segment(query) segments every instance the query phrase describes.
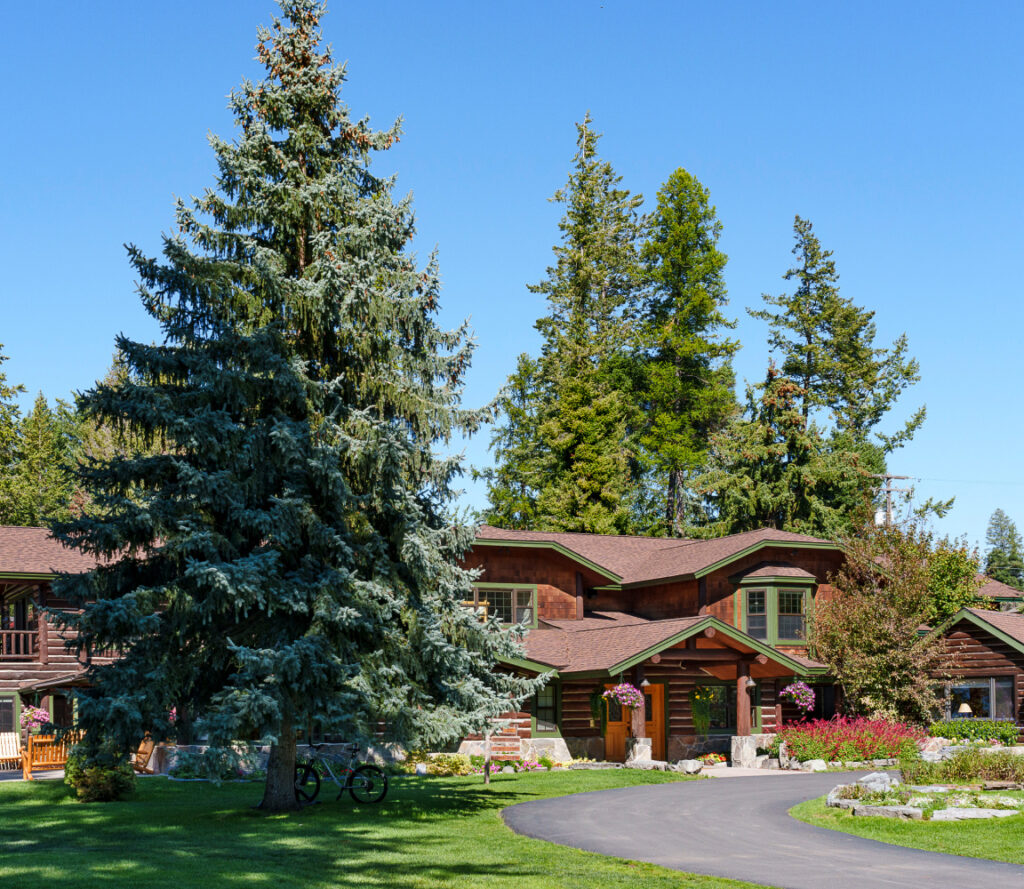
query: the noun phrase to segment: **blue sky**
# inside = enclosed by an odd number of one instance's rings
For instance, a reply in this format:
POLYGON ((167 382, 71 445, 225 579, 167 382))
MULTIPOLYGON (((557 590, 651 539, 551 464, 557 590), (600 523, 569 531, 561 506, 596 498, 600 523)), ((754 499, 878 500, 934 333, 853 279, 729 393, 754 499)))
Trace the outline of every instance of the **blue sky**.
MULTIPOLYGON (((443 319, 449 326, 470 315, 479 346, 466 393, 467 404, 492 399, 522 351, 535 350, 543 301, 525 288, 544 276, 560 210, 546 200, 564 181, 574 149, 574 124, 589 108, 603 137, 601 149, 631 189, 650 198, 675 167, 685 166, 709 188, 724 228, 730 306, 743 347, 736 364, 739 380, 760 380, 768 360, 765 325, 745 315, 765 291, 781 293, 791 257, 793 214, 811 218, 824 245, 835 251, 844 295, 875 311, 881 340, 906 332, 923 376, 896 413, 927 403, 929 418, 913 443, 891 458, 890 471, 915 477, 919 495, 958 498, 939 530, 981 541, 990 512, 1000 506, 1024 526, 1020 445, 1024 430, 1018 394, 1024 314, 1019 263, 1024 225, 1022 5, 1007 3, 653 3, 606 0, 599 2, 333 3, 323 25, 338 58, 350 62, 345 101, 381 126, 402 114, 404 140, 377 163, 415 194, 421 256, 437 244, 445 283, 443 319)), ((233 132, 225 96, 243 75, 259 76, 253 50, 257 24, 270 21, 271 1, 107 3, 54 2, 43 19, 28 3, 9 6, 0 38, 5 137, 0 143, 0 302, 8 378, 53 397, 89 386, 108 366, 116 333, 152 340, 159 333, 139 304, 122 244, 128 241, 155 252, 172 219, 172 198, 199 192, 212 182, 213 161, 204 136, 233 132)), ((468 461, 487 463, 486 434, 466 445, 468 461)), ((483 491, 469 484, 465 504, 483 506, 483 491)))

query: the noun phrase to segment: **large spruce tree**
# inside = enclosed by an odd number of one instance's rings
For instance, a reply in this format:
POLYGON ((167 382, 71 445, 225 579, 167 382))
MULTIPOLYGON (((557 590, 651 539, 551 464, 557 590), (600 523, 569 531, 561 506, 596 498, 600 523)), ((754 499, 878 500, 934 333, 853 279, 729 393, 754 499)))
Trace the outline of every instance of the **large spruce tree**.
POLYGON ((130 749, 147 729, 166 731, 168 710, 177 705, 199 716, 212 742, 259 736, 272 742, 263 806, 272 810, 292 808, 296 729, 312 727, 366 741, 382 722, 395 740, 433 745, 471 731, 533 689, 535 684, 494 671, 495 658, 518 653, 514 632, 481 621, 459 605, 470 595, 471 574, 457 566, 474 533, 451 518, 452 482, 460 462, 436 453, 454 434, 476 431, 482 413, 459 409, 459 397, 471 350, 463 329, 445 333, 436 324, 439 283, 434 259, 421 269, 407 250, 414 231, 410 199, 394 199, 391 179, 374 175, 369 159, 398 139, 398 125, 381 132, 352 117, 338 97, 346 74, 320 44, 320 1, 280 0, 284 16, 259 34, 258 57, 267 70, 262 82, 244 82, 230 98, 240 132, 234 143, 210 137, 219 168, 216 188, 177 208, 177 231, 165 238, 162 259, 129 249, 145 308, 162 324, 164 342, 152 345, 118 339, 130 375, 117 385, 101 383, 81 399, 86 416, 167 442, 164 453, 121 453, 84 462, 81 472, 98 510, 56 528, 61 539, 101 560, 89 575, 60 578, 55 591, 83 604, 83 612, 68 618, 84 652, 114 648, 123 653, 111 666, 90 665, 91 692, 80 700, 79 717, 90 745, 130 749))
POLYGON ((632 329, 627 316, 636 299, 640 270, 637 248, 640 226, 637 210, 643 198, 620 187, 621 178, 597 153, 598 138, 589 115, 577 127, 577 151, 567 184, 552 199, 566 208, 560 224, 561 242, 554 247, 555 261, 544 280, 529 289, 547 297, 549 313, 535 323, 544 340, 539 358, 522 357, 501 404, 504 420, 492 439, 497 466, 488 473, 489 521, 499 525, 552 530, 612 533, 632 530, 636 515, 637 464, 634 437, 639 415, 631 394, 633 387, 632 329))
POLYGON ((3 347, 0 343, 0 524, 15 524, 14 515, 16 511, 17 499, 13 481, 18 458, 18 434, 20 414, 17 398, 24 390, 24 385, 9 383, 1 365, 10 359, 2 353, 3 347))
POLYGON ((643 457, 655 476, 652 484, 660 493, 659 529, 679 537, 694 519, 689 478, 705 464, 711 434, 724 426, 736 410, 731 359, 740 345, 722 334, 735 325, 721 311, 728 300, 724 274, 727 257, 718 247, 721 227, 707 190, 689 171, 677 168, 658 192, 658 204, 649 222, 648 235, 641 252, 647 287, 641 310, 640 344, 645 353, 641 399, 645 414, 640 441, 643 457))
MULTIPOLYGON (((784 280, 796 282, 795 292, 762 297, 770 308, 749 311, 753 317, 769 322, 769 347, 781 355, 781 372, 795 381, 803 390, 798 403, 805 419, 816 418, 855 440, 866 441, 905 389, 919 379, 917 361, 907 355, 908 343, 903 334, 888 349, 875 346, 874 313, 860 308, 839 293, 839 277, 831 251, 823 249, 810 221, 796 216, 794 226, 796 264, 784 274, 784 280)), ((910 439, 925 417, 923 406, 895 434, 878 434, 878 442, 886 453, 910 439)))

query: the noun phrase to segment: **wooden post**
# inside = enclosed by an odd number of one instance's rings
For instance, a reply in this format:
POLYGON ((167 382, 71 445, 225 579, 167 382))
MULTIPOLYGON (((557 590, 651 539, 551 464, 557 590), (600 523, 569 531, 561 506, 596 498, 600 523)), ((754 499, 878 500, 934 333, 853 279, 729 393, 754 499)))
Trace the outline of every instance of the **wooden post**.
POLYGON ((774 684, 775 698, 775 717, 776 733, 782 726, 782 705, 780 697, 779 699, 780 685, 779 680, 775 680, 774 684))
POLYGON ((44 586, 41 584, 38 588, 38 605, 39 611, 37 615, 37 641, 39 662, 44 665, 48 663, 48 625, 44 613, 41 611, 44 606, 44 586))
POLYGON ((575 594, 576 616, 576 620, 582 620, 584 613, 584 584, 582 572, 576 572, 575 579, 575 594))
POLYGON ((742 662, 738 667, 736 700, 737 712, 736 724, 738 736, 749 736, 751 732, 751 711, 750 696, 747 686, 747 681, 750 677, 750 665, 742 662))
POLYGON ((707 593, 706 578, 702 576, 698 581, 698 615, 705 615, 708 613, 707 602, 707 593))
MULTIPOLYGON (((634 708, 631 713, 631 731, 634 738, 646 738, 646 722, 645 705, 638 708, 634 708)), ((645 670, 643 665, 638 665, 635 669, 635 684, 642 694, 644 694, 644 688, 643 684, 645 677, 645 670)))

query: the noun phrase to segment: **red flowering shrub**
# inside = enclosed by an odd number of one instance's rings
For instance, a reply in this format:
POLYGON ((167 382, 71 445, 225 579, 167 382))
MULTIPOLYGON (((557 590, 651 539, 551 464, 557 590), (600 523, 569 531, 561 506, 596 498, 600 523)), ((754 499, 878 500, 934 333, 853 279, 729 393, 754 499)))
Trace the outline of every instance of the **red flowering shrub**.
POLYGON ((780 740, 785 742, 788 754, 800 761, 820 759, 827 761, 858 761, 879 758, 893 758, 916 752, 916 743, 926 735, 921 728, 903 723, 879 719, 841 718, 795 723, 783 726, 778 733, 780 740))

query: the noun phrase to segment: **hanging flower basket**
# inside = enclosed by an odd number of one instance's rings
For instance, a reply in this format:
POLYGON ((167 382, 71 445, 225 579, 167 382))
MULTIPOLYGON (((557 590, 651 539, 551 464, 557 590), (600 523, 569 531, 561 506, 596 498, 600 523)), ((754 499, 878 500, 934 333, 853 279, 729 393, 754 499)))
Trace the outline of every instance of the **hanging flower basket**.
POLYGON ((643 693, 637 688, 631 684, 627 683, 621 683, 604 692, 603 697, 609 700, 615 700, 622 706, 627 708, 636 709, 642 708, 646 705, 643 693))
POLYGON ((50 723, 51 719, 50 713, 44 709, 32 706, 27 706, 22 709, 20 716, 20 724, 23 729, 27 729, 32 733, 38 733, 41 726, 50 723))
POLYGON ((815 703, 815 692, 805 683, 801 681, 796 681, 783 689, 780 693, 780 698, 791 701, 796 707, 804 711, 806 714, 813 710, 815 703))

